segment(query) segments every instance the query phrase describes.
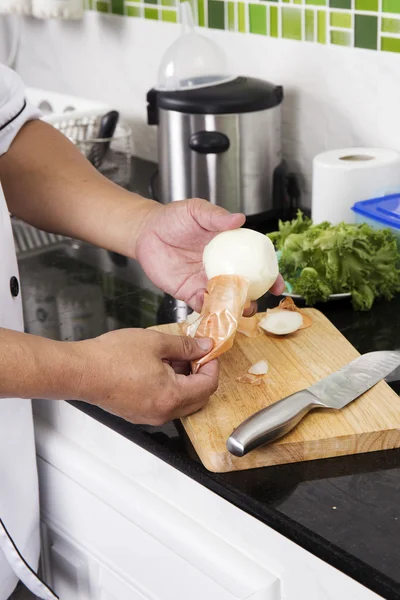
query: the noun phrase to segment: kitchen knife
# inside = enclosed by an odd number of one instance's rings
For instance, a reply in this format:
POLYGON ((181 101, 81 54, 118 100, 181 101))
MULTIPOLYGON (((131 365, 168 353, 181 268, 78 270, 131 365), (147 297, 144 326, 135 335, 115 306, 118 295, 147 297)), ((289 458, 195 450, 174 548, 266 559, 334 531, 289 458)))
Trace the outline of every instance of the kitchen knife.
POLYGON ((232 433, 227 442, 227 450, 235 456, 242 457, 250 451, 272 442, 282 437, 292 430, 306 415, 311 409, 324 408, 341 409, 366 392, 381 380, 389 375, 400 366, 400 350, 396 351, 382 351, 367 353, 354 360, 340 370, 326 377, 308 388, 285 398, 261 410, 248 418, 232 433))

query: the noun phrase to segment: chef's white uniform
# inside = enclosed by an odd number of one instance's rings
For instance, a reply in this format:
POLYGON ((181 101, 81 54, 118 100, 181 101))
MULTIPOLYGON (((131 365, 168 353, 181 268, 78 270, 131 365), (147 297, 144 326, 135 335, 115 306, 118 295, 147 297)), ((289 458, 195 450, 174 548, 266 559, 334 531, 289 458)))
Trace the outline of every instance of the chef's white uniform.
MULTIPOLYGON (((24 399, 0 399, 0 600, 5 600, 10 597, 19 579, 23 581, 32 592, 41 598, 54 599, 55 597, 49 588, 36 577, 40 548, 38 487, 31 402, 24 399)), ((9 215, 0 184, 0 327, 23 331, 23 319, 18 270, 9 215)), ((0 65, 0 156, 8 150, 15 137, 26 122, 39 116, 35 108, 25 101, 23 83, 14 71, 0 65)))

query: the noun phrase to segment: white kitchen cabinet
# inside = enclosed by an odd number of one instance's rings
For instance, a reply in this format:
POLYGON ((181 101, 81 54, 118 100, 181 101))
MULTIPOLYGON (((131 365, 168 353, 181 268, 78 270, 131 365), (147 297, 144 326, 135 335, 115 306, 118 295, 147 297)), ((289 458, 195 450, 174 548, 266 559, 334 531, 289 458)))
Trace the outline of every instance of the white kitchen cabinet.
POLYGON ((34 408, 42 509, 45 575, 63 600, 205 600, 341 600, 346 597, 355 600, 377 600, 378 596, 157 458, 68 404, 36 402, 34 408))
POLYGON ((87 555, 81 551, 78 547, 66 539, 66 537, 58 534, 43 522, 42 527, 42 536, 43 542, 46 541, 46 556, 43 567, 45 578, 50 585, 56 590, 60 598, 68 597, 73 593, 76 600, 83 600, 91 596, 91 585, 89 573, 90 569, 90 561, 87 555))
MULTIPOLYGON (((47 529, 47 539, 50 543, 48 566, 53 586, 63 600, 98 598, 103 588, 100 578, 108 582, 109 590, 111 574, 125 586, 129 598, 174 600, 178 598, 231 600, 246 598, 257 593, 260 600, 280 600, 278 581, 258 566, 247 565, 248 559, 244 557, 231 557, 238 552, 226 546, 225 552, 232 558, 232 567, 225 565, 211 569, 202 569, 166 546, 135 523, 128 514, 122 514, 111 505, 69 478, 53 467, 39 459, 40 482, 45 498, 44 524, 47 529), (235 567, 241 562, 243 558, 242 573, 235 573, 235 567)), ((126 485, 120 493, 127 493, 126 485)))
POLYGON ((152 595, 146 595, 132 585, 125 579, 119 576, 113 571, 97 560, 90 552, 79 545, 71 542, 67 534, 58 533, 44 522, 42 526, 43 538, 47 541, 45 566, 44 570, 47 580, 57 592, 61 599, 87 600, 89 598, 96 598, 96 600, 144 600, 152 598, 152 595))

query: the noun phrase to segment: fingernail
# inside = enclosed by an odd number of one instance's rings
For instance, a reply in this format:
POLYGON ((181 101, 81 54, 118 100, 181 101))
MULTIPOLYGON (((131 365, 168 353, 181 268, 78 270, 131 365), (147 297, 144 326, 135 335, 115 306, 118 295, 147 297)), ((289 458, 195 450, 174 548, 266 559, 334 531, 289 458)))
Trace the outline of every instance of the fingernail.
POLYGON ((205 338, 197 338, 196 341, 198 345, 202 350, 206 351, 211 350, 213 344, 211 339, 205 338))

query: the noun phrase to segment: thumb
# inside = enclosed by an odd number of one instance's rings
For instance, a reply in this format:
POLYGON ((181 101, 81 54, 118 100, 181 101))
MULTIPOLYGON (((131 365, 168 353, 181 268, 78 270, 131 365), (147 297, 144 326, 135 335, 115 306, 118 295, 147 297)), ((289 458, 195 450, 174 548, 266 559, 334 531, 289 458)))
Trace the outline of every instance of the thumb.
POLYGON ((191 210, 193 218, 197 221, 200 226, 210 232, 220 232, 240 228, 245 222, 245 216, 240 213, 232 214, 221 207, 216 206, 205 200, 197 200, 191 204, 191 210))
POLYGON ((164 360, 179 361, 190 361, 198 359, 206 355, 213 348, 213 340, 206 338, 192 338, 188 336, 184 336, 164 335, 163 338, 160 350, 161 356, 164 360))

